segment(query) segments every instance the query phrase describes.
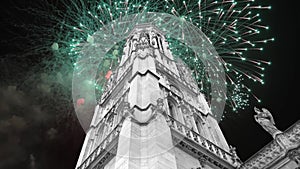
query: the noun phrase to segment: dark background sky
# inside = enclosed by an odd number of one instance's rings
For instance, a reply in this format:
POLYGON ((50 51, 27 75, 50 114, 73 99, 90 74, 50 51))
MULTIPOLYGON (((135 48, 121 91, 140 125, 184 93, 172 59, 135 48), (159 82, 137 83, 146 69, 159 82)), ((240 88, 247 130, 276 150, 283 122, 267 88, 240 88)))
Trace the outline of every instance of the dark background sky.
POLYGON ((255 87, 254 92, 263 100, 261 104, 257 104, 253 103, 250 108, 236 115, 231 115, 220 124, 229 143, 237 147, 237 151, 243 161, 252 155, 265 145, 272 140, 272 137, 261 128, 254 120, 253 106, 262 107, 266 107, 273 115, 276 125, 280 130, 284 130, 300 119, 300 114, 297 109, 299 105, 299 64, 297 60, 299 55, 297 50, 299 47, 300 14, 296 6, 286 1, 261 1, 264 3, 268 3, 272 5, 272 10, 262 14, 262 18, 270 27, 270 34, 276 38, 275 42, 268 44, 264 53, 262 53, 272 61, 272 65, 266 69, 265 85, 259 87, 255 87))
MULTIPOLYGON (((22 62, 27 62, 33 59, 21 58, 11 59, 14 55, 10 53, 14 50, 13 44, 7 44, 9 39, 13 38, 12 27, 7 25, 7 14, 16 17, 21 16, 23 12, 18 12, 9 7, 13 3, 7 4, 1 3, 1 33, 0 70, 1 74, 0 103, 0 169, 31 168, 29 169, 43 168, 69 169, 74 168, 83 142, 84 133, 77 121, 72 114, 59 114, 59 108, 53 109, 56 105, 48 105, 44 106, 36 105, 36 96, 32 92, 26 93, 16 90, 7 88, 8 85, 14 85, 18 79, 22 79, 20 72, 24 71, 24 74, 30 67, 22 65, 22 62)), ((300 119, 300 114, 297 110, 299 98, 298 80, 299 76, 298 50, 299 46, 300 15, 296 5, 291 2, 264 0, 260 0, 259 2, 272 5, 272 10, 263 13, 263 19, 270 27, 270 36, 276 38, 275 42, 268 44, 263 54, 272 61, 272 65, 266 69, 265 78, 265 85, 261 86, 257 85, 253 90, 263 101, 261 104, 251 103, 251 107, 237 114, 228 114, 225 119, 220 124, 229 144, 237 147, 237 152, 243 161, 247 159, 265 145, 272 140, 272 137, 261 128, 254 120, 253 106, 268 108, 273 115, 277 126, 280 130, 284 130, 300 119)), ((52 99, 50 94, 48 95, 43 98, 52 99)), ((15 53, 21 52, 21 49, 15 49, 15 53)), ((13 31, 24 33, 15 28, 13 31)), ((29 20, 32 18, 23 18, 29 20)))

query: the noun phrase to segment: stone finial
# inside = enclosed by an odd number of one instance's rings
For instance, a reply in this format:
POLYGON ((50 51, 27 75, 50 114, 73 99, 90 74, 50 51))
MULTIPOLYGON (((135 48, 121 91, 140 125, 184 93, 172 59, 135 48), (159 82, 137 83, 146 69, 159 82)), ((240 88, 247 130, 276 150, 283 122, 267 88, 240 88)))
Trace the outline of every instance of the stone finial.
POLYGON ((236 151, 236 147, 234 147, 230 145, 229 148, 229 150, 232 155, 232 160, 234 164, 237 164, 237 166, 240 166, 241 162, 240 158, 238 156, 236 151))

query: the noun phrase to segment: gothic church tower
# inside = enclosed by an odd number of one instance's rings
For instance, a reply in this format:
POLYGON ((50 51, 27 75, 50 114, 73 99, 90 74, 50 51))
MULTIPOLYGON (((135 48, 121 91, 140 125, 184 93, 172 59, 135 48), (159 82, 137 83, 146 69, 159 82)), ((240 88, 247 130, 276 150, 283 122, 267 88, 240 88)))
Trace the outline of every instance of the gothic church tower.
POLYGON ((200 92, 192 76, 191 72, 183 62, 175 61, 169 49, 168 44, 162 32, 153 25, 137 25, 132 31, 127 40, 119 67, 115 70, 108 83, 99 103, 96 107, 94 115, 81 150, 76 169, 219 169, 234 168, 239 165, 238 157, 229 147, 207 102, 204 95, 200 92))

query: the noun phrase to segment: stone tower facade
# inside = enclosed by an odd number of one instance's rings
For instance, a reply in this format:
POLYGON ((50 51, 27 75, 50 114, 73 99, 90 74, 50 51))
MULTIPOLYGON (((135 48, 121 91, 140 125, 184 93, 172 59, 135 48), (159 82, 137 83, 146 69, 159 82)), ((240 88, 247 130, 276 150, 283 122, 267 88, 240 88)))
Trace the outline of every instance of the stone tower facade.
POLYGON ((233 148, 228 145, 212 113, 204 95, 200 92, 192 76, 191 72, 184 63, 179 60, 175 61, 169 49, 168 44, 162 32, 153 25, 137 25, 128 36, 119 67, 114 71, 96 108, 75 169, 191 169, 228 169, 238 167, 240 162, 233 148))

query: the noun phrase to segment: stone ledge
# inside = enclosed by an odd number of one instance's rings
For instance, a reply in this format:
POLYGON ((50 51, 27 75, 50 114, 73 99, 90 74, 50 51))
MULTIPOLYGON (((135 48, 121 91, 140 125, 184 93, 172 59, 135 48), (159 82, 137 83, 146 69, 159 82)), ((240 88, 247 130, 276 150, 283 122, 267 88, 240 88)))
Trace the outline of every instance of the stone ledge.
POLYGON ((240 169, 256 169, 269 168, 280 160, 284 159, 289 151, 300 146, 300 120, 299 120, 285 131, 281 134, 277 135, 275 139, 265 146, 260 150, 241 165, 240 169))

